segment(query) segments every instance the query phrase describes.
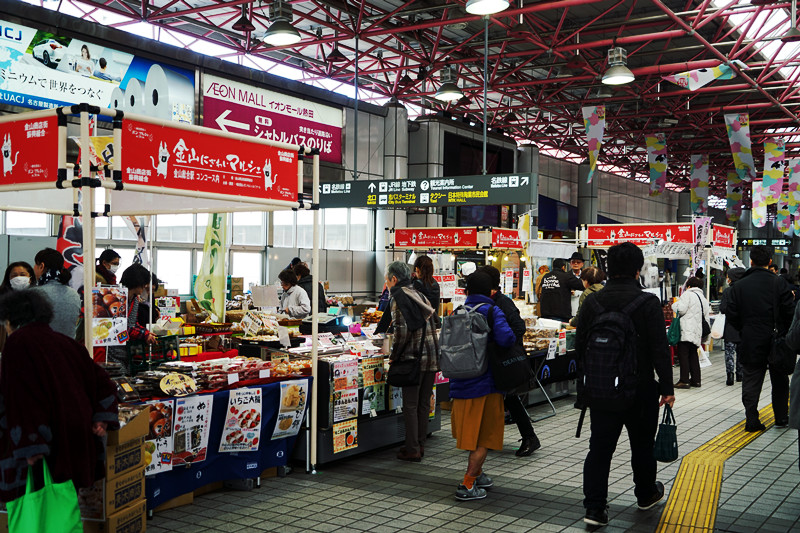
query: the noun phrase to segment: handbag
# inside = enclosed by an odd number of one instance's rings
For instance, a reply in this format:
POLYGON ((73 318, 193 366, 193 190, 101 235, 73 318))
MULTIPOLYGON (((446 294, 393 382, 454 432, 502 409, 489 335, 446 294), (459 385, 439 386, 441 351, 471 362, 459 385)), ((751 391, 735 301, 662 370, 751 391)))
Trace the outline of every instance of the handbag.
POLYGON ((777 372, 782 374, 789 375, 793 373, 797 359, 796 354, 785 342, 785 335, 780 333, 778 329, 778 317, 779 295, 776 289, 773 310, 773 316, 774 320, 770 353, 768 355, 768 366, 777 372))
POLYGON ((8 529, 10 533, 78 533, 83 531, 78 504, 77 492, 71 479, 62 483, 54 483, 46 460, 41 460, 44 483, 43 488, 35 492, 33 488, 33 466, 29 466, 27 477, 26 491, 23 496, 7 503, 8 515, 8 529))
POLYGON ((508 348, 499 347, 494 343, 489 343, 489 363, 493 376, 495 387, 502 392, 511 392, 523 388, 529 391, 534 377, 531 363, 523 346, 517 343, 508 348))
POLYGON ((725 315, 720 313, 715 319, 713 324, 711 327, 711 339, 719 339, 723 338, 726 319, 725 315))
POLYGON ((707 339, 711 332, 711 327, 706 319, 703 307, 703 303, 702 299, 699 294, 696 294, 700 301, 701 309, 701 324, 702 330, 701 335, 701 339, 707 339))
POLYGON ((667 333, 667 338, 669 345, 674 346, 678 344, 681 340, 681 336, 680 315, 676 315, 672 320, 670 327, 667 333))
POLYGON ((653 454, 656 461, 669 463, 675 461, 678 457, 678 448, 675 417, 669 404, 665 404, 663 417, 658 429, 655 441, 653 454))
MULTIPOLYGON (((386 379, 388 384, 395 387, 418 386, 421 381, 421 372, 420 368, 421 364, 421 350, 424 343, 427 323, 423 326, 420 346, 415 355, 402 356, 397 360, 391 362, 386 379)), ((404 345, 403 354, 407 353, 404 345)))

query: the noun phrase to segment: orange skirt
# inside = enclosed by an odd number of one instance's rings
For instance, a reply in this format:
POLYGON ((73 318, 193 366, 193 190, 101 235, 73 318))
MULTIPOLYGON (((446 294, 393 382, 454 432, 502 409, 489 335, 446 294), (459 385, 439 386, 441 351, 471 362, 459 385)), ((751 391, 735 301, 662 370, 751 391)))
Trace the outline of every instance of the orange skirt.
POLYGON ((473 451, 479 447, 483 447, 494 450, 501 450, 503 446, 504 428, 504 404, 502 394, 493 393, 479 398, 465 399, 453 399, 451 414, 451 424, 453 437, 457 440, 457 449, 473 451))

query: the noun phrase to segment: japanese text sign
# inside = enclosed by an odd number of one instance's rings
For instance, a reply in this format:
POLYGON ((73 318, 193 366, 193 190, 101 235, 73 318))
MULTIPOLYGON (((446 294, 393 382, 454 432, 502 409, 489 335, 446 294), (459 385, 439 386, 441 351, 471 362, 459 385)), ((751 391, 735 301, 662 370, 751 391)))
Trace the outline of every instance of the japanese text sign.
POLYGON ((17 120, 0 123, 0 139, 3 164, 0 185, 56 181, 58 166, 58 128, 56 116, 24 120, 17 120))
POLYGON ((492 248, 509 249, 522 249, 523 247, 519 237, 519 231, 515 229, 510 229, 492 228, 492 248))
POLYGON ((587 225, 587 238, 589 247, 608 247, 623 242, 631 242, 639 246, 653 244, 657 239, 669 243, 680 243, 691 244, 695 242, 693 224, 660 224, 638 225, 633 224, 611 225, 587 225))
POLYGON ((713 227, 713 241, 715 247, 728 248, 733 249, 736 243, 735 236, 736 232, 735 228, 727 226, 719 225, 714 224, 713 227))
POLYGON ((394 248, 476 248, 478 243, 477 236, 477 228, 412 228, 396 229, 394 232, 394 248))

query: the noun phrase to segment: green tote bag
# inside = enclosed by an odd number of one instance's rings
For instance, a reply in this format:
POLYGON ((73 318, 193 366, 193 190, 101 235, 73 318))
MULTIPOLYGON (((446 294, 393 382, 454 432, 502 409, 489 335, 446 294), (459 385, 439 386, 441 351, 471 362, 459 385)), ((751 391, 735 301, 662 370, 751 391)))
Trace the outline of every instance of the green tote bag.
POLYGON ((680 341, 681 337, 680 316, 679 315, 674 317, 671 323, 667 333, 667 338, 669 345, 673 346, 677 345, 680 341))
POLYGON ((83 529, 78 504, 77 493, 72 480, 62 483, 54 483, 46 461, 43 458, 42 463, 44 483, 44 487, 37 491, 33 491, 33 467, 29 467, 25 495, 17 499, 7 503, 9 533, 82 533, 83 529))

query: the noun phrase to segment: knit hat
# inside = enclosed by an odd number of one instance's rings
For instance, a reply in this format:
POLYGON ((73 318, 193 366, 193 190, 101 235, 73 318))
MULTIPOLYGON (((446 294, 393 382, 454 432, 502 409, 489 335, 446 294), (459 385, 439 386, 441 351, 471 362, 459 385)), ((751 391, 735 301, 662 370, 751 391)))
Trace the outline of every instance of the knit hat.
POLYGON ((491 292, 493 285, 491 277, 486 272, 474 272, 467 277, 466 282, 466 290, 469 295, 473 295, 480 294, 486 296, 491 296, 491 292))
POLYGON ((727 275, 731 282, 732 283, 739 280, 743 276, 747 269, 739 267, 735 267, 728 270, 727 275))

